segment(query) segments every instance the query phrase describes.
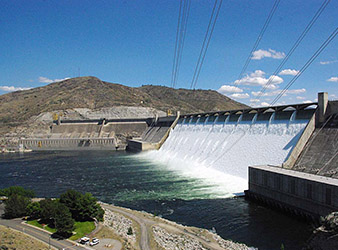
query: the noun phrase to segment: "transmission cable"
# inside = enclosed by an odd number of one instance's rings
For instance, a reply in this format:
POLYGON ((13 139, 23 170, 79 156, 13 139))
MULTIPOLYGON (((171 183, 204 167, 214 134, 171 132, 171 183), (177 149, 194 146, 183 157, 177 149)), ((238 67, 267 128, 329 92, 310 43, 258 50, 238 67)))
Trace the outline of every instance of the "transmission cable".
POLYGON ((238 77, 238 79, 241 79, 249 64, 252 58, 252 55, 254 51, 256 51, 257 48, 268 26, 278 6, 280 2, 280 0, 276 0, 274 3, 274 4, 261 30, 253 47, 250 52, 242 69, 238 77))
POLYGON ((260 99, 266 90, 271 84, 276 75, 278 75, 278 74, 284 65, 285 64, 304 38, 324 10, 328 4, 329 4, 330 0, 324 0, 324 1, 320 7, 299 37, 298 38, 283 60, 271 76, 268 81, 262 88, 259 93, 259 94, 256 99, 260 99))
POLYGON ((180 37, 180 41, 179 43, 180 45, 177 59, 176 66, 176 73, 174 81, 174 89, 176 86, 177 80, 178 78, 181 61, 183 52, 183 50, 185 39, 186 32, 188 19, 189 15, 190 9, 191 0, 187 0, 185 1, 184 2, 183 12, 182 21, 183 25, 181 27, 180 37))
POLYGON ((297 75, 284 87, 284 89, 279 92, 279 93, 271 103, 270 106, 274 105, 285 93, 293 84, 302 74, 311 64, 336 36, 338 32, 338 28, 336 28, 331 34, 318 49, 305 64, 301 69, 297 75))
POLYGON ((176 35, 175 47, 173 63, 171 79, 171 87, 173 87, 174 78, 175 66, 177 54, 178 40, 178 38, 180 26, 181 15, 182 1, 180 1, 179 13, 177 26, 176 35))
POLYGON ((202 67, 207 51, 209 45, 215 26, 223 1, 224 0, 220 0, 219 4, 218 5, 218 0, 215 0, 215 1, 208 25, 206 33, 203 42, 198 59, 194 72, 194 73, 190 87, 190 89, 195 89, 199 76, 202 67), (211 26, 211 31, 210 29, 211 26))
POLYGON ((180 3, 178 20, 176 34, 175 48, 174 55, 172 71, 171 82, 171 87, 175 87, 177 82, 182 55, 184 44, 187 27, 188 19, 190 10, 191 0, 181 0, 180 3))

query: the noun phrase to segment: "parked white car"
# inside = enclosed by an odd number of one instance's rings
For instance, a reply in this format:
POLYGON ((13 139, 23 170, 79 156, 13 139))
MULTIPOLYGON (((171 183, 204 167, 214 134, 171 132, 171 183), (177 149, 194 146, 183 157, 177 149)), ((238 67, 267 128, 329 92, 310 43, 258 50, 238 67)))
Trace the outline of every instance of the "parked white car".
POLYGON ((82 237, 79 241, 80 244, 88 244, 90 240, 90 238, 86 237, 82 237))
POLYGON ((93 246, 99 244, 100 240, 99 242, 99 239, 95 238, 94 237, 90 243, 89 242, 90 246, 93 246))

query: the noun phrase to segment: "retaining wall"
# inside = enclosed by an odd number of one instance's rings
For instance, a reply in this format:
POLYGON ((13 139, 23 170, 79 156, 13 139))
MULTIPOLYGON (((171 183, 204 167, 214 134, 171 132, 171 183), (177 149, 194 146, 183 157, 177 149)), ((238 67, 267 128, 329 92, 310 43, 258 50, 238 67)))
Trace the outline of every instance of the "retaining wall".
POLYGON ((119 150, 119 148, 114 138, 66 138, 64 139, 22 139, 18 142, 21 144, 26 148, 27 148, 39 151, 40 150, 65 150, 70 149, 75 150, 92 149, 119 150))
POLYGON ((247 197, 256 199, 277 207, 287 210, 296 214, 300 214, 313 216, 315 218, 326 215, 333 211, 337 211, 338 207, 338 179, 304 173, 272 166, 249 166, 249 191, 245 192, 247 197))

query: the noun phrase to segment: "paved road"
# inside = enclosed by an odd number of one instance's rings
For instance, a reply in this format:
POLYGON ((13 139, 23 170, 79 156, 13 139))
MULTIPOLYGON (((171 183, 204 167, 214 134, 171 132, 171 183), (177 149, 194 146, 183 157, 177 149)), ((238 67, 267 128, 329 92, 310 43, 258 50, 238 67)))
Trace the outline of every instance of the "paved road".
POLYGON ((147 226, 154 224, 155 223, 151 221, 137 216, 132 213, 130 213, 125 210, 109 205, 105 204, 101 204, 104 208, 118 213, 123 214, 129 217, 140 225, 141 230, 140 245, 141 250, 150 250, 149 243, 149 236, 147 226))
MULTIPOLYGON (((44 242, 48 245, 49 244, 54 247, 58 249, 75 249, 81 250, 85 249, 81 246, 74 246, 71 242, 64 240, 58 240, 51 238, 49 233, 31 227, 24 224, 22 224, 22 220, 21 219, 17 219, 7 220, 1 218, 1 216, 0 217, 0 225, 7 226, 7 227, 12 228, 25 233, 44 242)), ((0 215, 2 215, 3 214, 4 206, 3 204, 0 204, 0 215)))
POLYGON ((123 214, 134 220, 135 222, 139 224, 141 229, 140 246, 141 250, 150 250, 149 241, 150 243, 149 236, 151 232, 148 231, 152 225, 157 225, 166 230, 173 233, 179 234, 183 234, 200 242, 209 249, 218 250, 225 250, 221 247, 215 242, 207 241, 206 238, 200 238, 197 234, 181 228, 180 227, 155 221, 133 213, 121 208, 113 206, 103 203, 102 206, 106 209, 123 214))

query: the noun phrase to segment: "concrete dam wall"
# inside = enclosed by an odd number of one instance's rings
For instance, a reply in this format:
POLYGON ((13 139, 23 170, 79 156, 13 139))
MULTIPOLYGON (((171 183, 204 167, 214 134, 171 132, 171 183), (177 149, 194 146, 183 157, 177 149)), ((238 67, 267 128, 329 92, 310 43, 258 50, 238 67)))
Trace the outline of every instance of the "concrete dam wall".
POLYGON ((82 149, 109 150, 124 150, 126 146, 126 140, 128 137, 141 136, 143 132, 147 129, 149 121, 146 119, 119 119, 107 120, 103 119, 93 120, 71 120, 54 122, 50 128, 50 132, 47 137, 39 138, 32 138, 22 139, 18 142, 26 148, 36 150, 78 150, 82 149))
POLYGON ((284 110, 270 110, 267 108, 262 112, 250 113, 250 109, 246 112, 220 113, 202 116, 200 115, 181 117, 176 126, 171 132, 168 138, 158 152, 150 152, 148 156, 159 161, 166 162, 170 161, 176 164, 194 166, 196 170, 204 168, 216 170, 226 174, 232 184, 231 192, 242 192, 247 188, 248 182, 248 165, 255 165, 266 164, 281 165, 288 157, 315 111, 315 109, 305 109, 297 110, 284 108, 284 110))

